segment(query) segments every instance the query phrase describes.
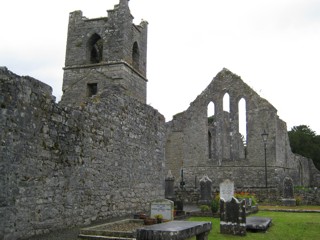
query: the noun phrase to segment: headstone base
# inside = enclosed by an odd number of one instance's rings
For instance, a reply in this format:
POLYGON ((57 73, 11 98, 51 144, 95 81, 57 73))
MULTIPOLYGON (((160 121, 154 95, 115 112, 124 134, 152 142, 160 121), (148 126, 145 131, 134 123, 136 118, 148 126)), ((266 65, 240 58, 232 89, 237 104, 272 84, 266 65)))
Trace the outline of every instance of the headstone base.
POLYGON ((296 206, 296 199, 284 199, 286 198, 282 199, 281 200, 283 206, 296 206))
POLYGON ((236 235, 241 236, 245 236, 246 234, 246 224, 244 223, 240 223, 242 224, 229 222, 220 221, 220 233, 225 234, 236 235))

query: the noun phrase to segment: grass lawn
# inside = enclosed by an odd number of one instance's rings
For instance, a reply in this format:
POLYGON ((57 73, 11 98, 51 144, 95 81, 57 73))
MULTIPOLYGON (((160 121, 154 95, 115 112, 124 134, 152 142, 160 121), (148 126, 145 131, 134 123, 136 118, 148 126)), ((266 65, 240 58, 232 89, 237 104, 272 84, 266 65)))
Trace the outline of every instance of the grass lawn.
MULTIPOLYGON (((256 240, 263 239, 282 240, 280 239, 299 240, 315 240, 320 239, 320 213, 300 213, 278 212, 274 212, 260 211, 256 214, 250 216, 256 216, 267 217, 272 218, 272 224, 267 232, 247 232, 247 235, 244 237, 220 234, 220 222, 219 218, 201 217, 193 217, 188 220, 193 221, 212 221, 212 229, 209 235, 209 240, 232 239, 252 239, 256 240)), ((196 239, 195 236, 192 240, 196 239)))
POLYGON ((320 206, 288 206, 272 205, 259 205, 259 210, 268 210, 272 209, 279 210, 284 210, 288 209, 293 210, 319 210, 320 212, 320 206))

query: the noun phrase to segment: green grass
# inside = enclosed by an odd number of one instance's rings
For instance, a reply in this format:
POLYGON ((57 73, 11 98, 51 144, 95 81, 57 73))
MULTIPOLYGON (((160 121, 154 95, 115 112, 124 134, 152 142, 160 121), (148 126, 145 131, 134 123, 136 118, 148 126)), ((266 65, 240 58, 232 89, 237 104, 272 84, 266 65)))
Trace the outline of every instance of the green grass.
POLYGON ((272 209, 279 210, 286 210, 290 209, 297 210, 319 210, 320 212, 320 206, 289 206, 273 205, 259 205, 259 210, 268 210, 272 209))
MULTIPOLYGON (((237 239, 250 239, 254 240, 265 239, 279 240, 283 239, 296 240, 313 240, 320 239, 320 213, 299 213, 277 212, 272 212, 260 211, 256 214, 250 216, 256 216, 267 217, 272 218, 272 224, 270 228, 265 232, 247 232, 247 235, 244 237, 220 234, 220 221, 218 218, 200 217, 193 217, 188 220, 193 221, 212 221, 212 229, 209 235, 208 240, 214 240, 237 239)), ((192 238, 194 240, 197 238, 192 238)))

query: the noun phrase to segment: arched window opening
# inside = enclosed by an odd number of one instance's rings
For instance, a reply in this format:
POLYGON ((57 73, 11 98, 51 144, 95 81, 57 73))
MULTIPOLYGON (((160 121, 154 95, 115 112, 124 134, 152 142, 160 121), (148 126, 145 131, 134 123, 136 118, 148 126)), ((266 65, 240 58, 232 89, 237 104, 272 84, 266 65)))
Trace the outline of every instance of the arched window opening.
POLYGON ((225 94, 223 98, 223 111, 230 112, 230 97, 228 93, 225 93, 225 94))
POLYGON ((247 126, 246 109, 246 102, 244 98, 241 98, 238 104, 239 116, 239 133, 242 135, 243 139, 242 138, 245 147, 247 144, 247 126))
POLYGON ((215 106, 213 102, 210 102, 208 105, 207 112, 208 124, 209 124, 213 123, 214 119, 215 111, 215 106))
POLYGON ((208 133, 208 156, 210 160, 212 157, 212 136, 209 130, 208 133))
POLYGON ((103 41, 101 37, 97 34, 93 34, 89 40, 88 43, 88 47, 89 57, 90 63, 95 64, 93 63, 98 63, 102 61, 103 45, 103 41))
POLYGON ((132 54, 133 67, 136 69, 139 69, 140 54, 139 49, 137 42, 136 41, 133 45, 132 54))

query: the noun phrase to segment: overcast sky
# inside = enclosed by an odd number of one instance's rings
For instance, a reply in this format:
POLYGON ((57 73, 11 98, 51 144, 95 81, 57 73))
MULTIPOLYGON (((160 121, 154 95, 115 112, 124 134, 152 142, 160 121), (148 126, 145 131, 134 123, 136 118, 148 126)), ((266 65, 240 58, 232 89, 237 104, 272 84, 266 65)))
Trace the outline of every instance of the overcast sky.
MULTIPOLYGON (((279 117, 287 123, 289 131, 292 126, 306 124, 320 135, 319 91, 320 73, 319 65, 320 51, 320 0, 153 0, 131 0, 129 4, 135 23, 139 24, 142 19, 149 21, 148 44, 148 92, 147 103, 158 109, 169 121, 175 113, 186 110, 191 102, 206 88, 216 74, 225 67, 239 76, 262 97, 267 99, 278 111, 279 117)), ((106 10, 111 9, 119 0, 10 0, 1 2, 0 13, 1 34, 0 47, 0 66, 5 66, 18 75, 29 75, 50 85, 58 101, 61 96, 62 82, 69 12, 81 9, 85 17, 92 18, 108 16, 106 10)))

